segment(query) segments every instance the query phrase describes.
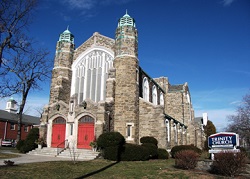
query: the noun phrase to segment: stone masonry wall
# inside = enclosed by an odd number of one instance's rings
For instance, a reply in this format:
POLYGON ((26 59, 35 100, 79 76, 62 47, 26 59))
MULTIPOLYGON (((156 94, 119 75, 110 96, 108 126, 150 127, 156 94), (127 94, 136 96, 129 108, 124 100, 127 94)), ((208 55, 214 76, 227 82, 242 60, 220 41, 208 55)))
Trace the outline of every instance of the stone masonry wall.
POLYGON ((139 100, 139 129, 140 127, 139 134, 139 138, 143 137, 144 136, 151 136, 155 137, 158 141, 158 147, 161 148, 166 148, 166 130, 165 119, 163 113, 163 107, 158 105, 157 106, 150 103, 141 98, 139 100))
POLYGON ((114 64, 116 71, 116 79, 115 98, 115 102, 114 125, 114 130, 120 132, 126 139, 126 123, 133 123, 134 125, 132 135, 133 133, 133 138, 135 143, 138 143, 138 123, 139 115, 138 117, 139 109, 139 98, 136 69, 137 69, 138 65, 138 60, 133 57, 128 57, 124 56, 124 57, 115 58, 114 64))
POLYGON ((183 105, 182 107, 183 100, 182 93, 180 92, 176 93, 167 93, 165 99, 165 110, 167 114, 179 121, 182 122, 183 116, 183 105))

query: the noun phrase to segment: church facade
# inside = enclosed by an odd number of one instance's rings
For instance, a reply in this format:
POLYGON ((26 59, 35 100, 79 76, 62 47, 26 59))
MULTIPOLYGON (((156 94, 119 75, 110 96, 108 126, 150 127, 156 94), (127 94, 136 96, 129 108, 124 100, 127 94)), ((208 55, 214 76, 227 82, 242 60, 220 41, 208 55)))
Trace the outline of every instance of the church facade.
POLYGON ((187 144, 193 144, 201 148, 204 138, 202 127, 203 123, 197 123, 194 119, 194 112, 191 101, 191 97, 187 83, 179 85, 171 85, 166 77, 152 78, 140 67, 138 57, 138 33, 136 27, 135 20, 126 13, 123 17, 119 19, 115 35, 115 39, 110 38, 95 32, 90 38, 77 48, 75 48, 73 34, 67 29, 60 36, 56 46, 56 51, 52 75, 49 104, 45 106, 40 125, 40 135, 47 139, 47 147, 65 147, 65 145, 70 145, 77 148, 90 148, 89 144, 98 138, 103 132, 118 131, 123 135, 128 143, 140 144, 140 137, 147 136, 154 136, 158 141, 158 146, 162 148, 169 149, 176 145, 187 144))

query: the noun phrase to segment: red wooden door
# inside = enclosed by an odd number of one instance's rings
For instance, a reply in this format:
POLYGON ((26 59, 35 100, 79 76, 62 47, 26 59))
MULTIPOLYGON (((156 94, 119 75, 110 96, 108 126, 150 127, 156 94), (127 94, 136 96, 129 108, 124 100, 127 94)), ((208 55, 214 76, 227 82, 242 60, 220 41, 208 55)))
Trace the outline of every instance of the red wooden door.
POLYGON ((81 148, 90 149, 90 142, 94 141, 95 140, 94 131, 94 119, 92 117, 88 116, 85 116, 79 120, 78 129, 78 137, 77 148, 81 148))
POLYGON ((66 121, 62 118, 58 118, 54 120, 52 126, 52 141, 51 146, 53 147, 64 148, 65 146, 64 142, 65 140, 66 121))

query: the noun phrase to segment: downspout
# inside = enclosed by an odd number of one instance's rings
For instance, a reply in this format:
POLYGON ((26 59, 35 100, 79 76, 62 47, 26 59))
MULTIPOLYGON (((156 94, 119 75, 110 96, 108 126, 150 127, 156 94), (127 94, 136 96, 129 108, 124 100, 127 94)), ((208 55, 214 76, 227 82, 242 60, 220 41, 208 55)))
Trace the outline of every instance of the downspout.
POLYGON ((7 122, 6 120, 5 125, 4 138, 5 141, 7 130, 7 126, 8 120, 7 122))

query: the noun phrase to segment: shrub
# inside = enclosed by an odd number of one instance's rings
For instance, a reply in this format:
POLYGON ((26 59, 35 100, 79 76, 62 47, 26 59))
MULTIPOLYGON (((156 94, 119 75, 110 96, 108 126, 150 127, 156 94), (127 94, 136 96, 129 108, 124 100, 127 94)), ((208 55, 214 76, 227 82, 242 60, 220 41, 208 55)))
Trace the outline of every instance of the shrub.
POLYGON ((158 148, 155 144, 151 143, 143 143, 141 146, 145 147, 148 151, 149 157, 151 159, 156 159, 158 156, 157 148, 158 150, 158 148))
POLYGON ((200 149, 197 147, 193 145, 181 145, 177 146, 174 146, 171 150, 172 159, 173 158, 175 158, 175 154, 180 151, 185 150, 192 150, 196 152, 196 153, 200 155, 202 153, 201 149, 200 149))
POLYGON ((140 145, 132 144, 125 144, 122 151, 121 156, 121 160, 124 161, 144 161, 149 159, 149 153, 148 149, 140 145))
POLYGON ((114 146, 123 146, 125 143, 125 138, 118 132, 109 132, 101 134, 97 140, 97 143, 98 147, 103 148, 114 146))
POLYGON ((115 161, 120 161, 121 155, 121 148, 122 150, 121 146, 112 146, 108 147, 105 147, 103 151, 104 159, 115 161))
POLYGON ((150 143, 156 145, 157 147, 158 143, 157 139, 153 138, 155 137, 147 136, 145 136, 141 138, 140 141, 142 144, 146 143, 150 143))
POLYGON ((168 159, 169 158, 169 154, 165 149, 159 148, 157 150, 158 155, 158 159, 168 159))
POLYGON ((17 150, 21 151, 20 150, 21 148, 24 144, 24 140, 19 140, 16 145, 17 150))
POLYGON ((198 161, 197 160, 199 156, 200 155, 195 152, 196 151, 190 150, 184 150, 177 152, 175 155, 175 167, 183 169, 194 169, 196 166, 198 161))
POLYGON ((230 176, 232 177, 238 175, 244 171, 247 163, 247 158, 246 153, 242 152, 237 153, 229 151, 223 151, 223 152, 215 154, 213 163, 211 167, 211 171, 212 173, 221 174, 226 176, 230 176))
POLYGON ((39 137, 39 130, 38 128, 34 128, 32 129, 31 129, 26 138, 23 142, 20 142, 20 148, 18 150, 22 153, 26 153, 37 148, 37 144, 35 142, 39 137))

